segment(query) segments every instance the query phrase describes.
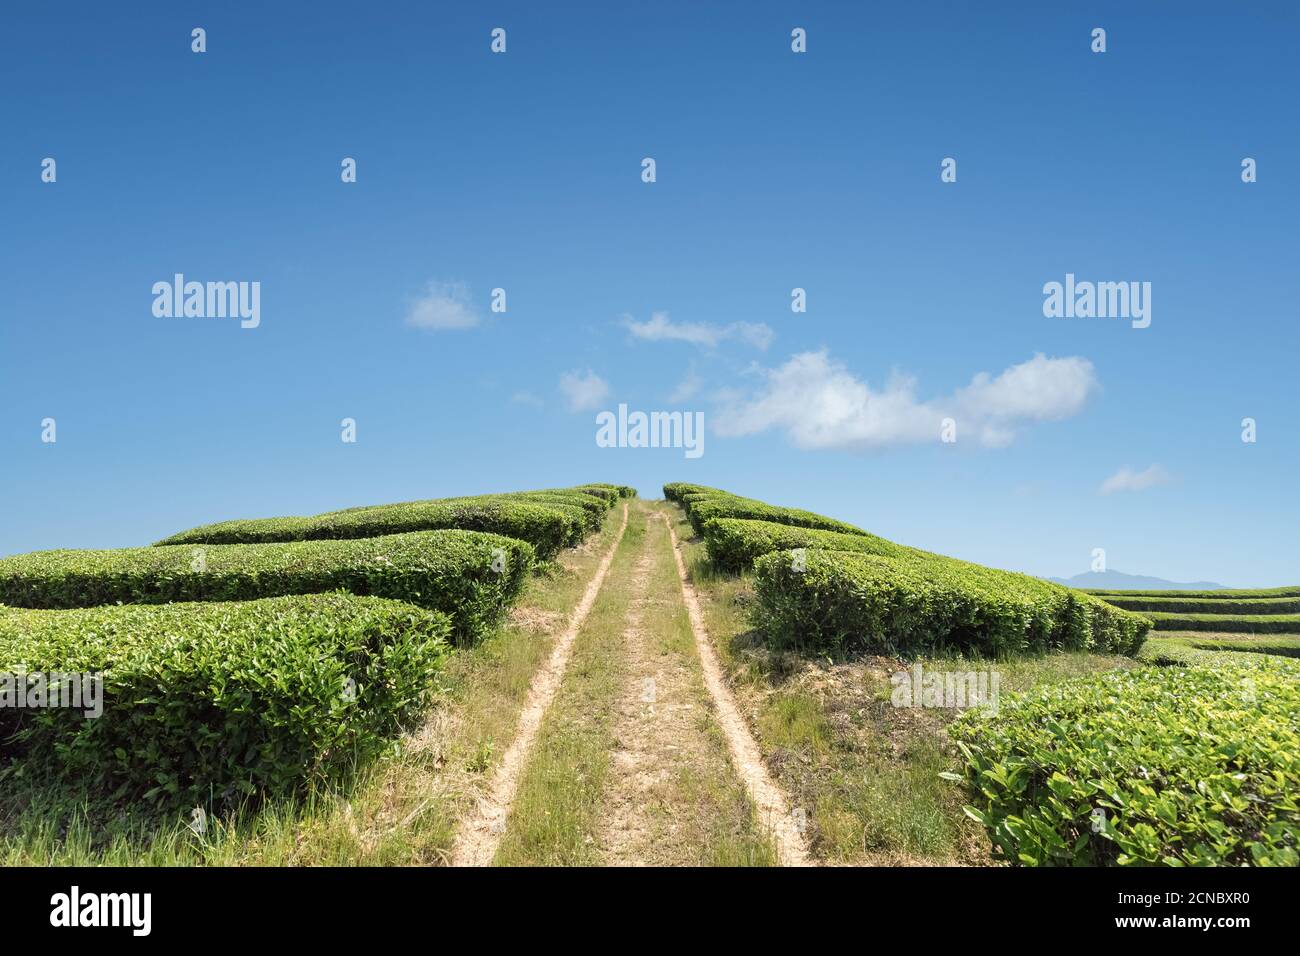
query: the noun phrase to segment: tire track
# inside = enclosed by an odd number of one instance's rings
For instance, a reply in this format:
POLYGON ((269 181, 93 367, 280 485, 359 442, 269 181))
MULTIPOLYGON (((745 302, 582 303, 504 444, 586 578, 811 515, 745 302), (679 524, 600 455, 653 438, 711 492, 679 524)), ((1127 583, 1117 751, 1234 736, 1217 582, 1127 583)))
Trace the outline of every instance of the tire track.
MULTIPOLYGON (((632 571, 631 585, 636 595, 629 603, 624 624, 624 640, 628 657, 616 734, 618 743, 612 758, 611 781, 607 787, 604 825, 600 840, 606 865, 627 865, 638 862, 647 841, 648 823, 645 817, 651 796, 652 782, 663 771, 661 755, 650 749, 654 732, 644 726, 647 711, 654 714, 657 690, 647 699, 644 686, 639 694, 635 688, 645 683, 646 636, 643 629, 644 618, 649 602, 649 578, 653 561, 651 535, 646 534, 643 543, 643 551, 632 571)), ((649 677, 650 686, 655 687, 655 677, 649 677)))
POLYGON ((660 511, 659 516, 667 526, 681 587, 702 667, 704 681, 714 704, 718 723, 727 741, 735 769, 757 809, 761 823, 770 828, 782 866, 813 866, 806 843, 791 813, 786 798, 768 772, 757 745, 724 680, 722 670, 704 624, 695 590, 688 578, 678 538, 667 514, 660 511))
POLYGON ((491 864, 505 829, 505 825, 518 788, 521 773, 538 734, 544 716, 561 684, 578 633, 595 603, 627 528, 630 505, 624 502, 622 521, 616 537, 587 587, 564 632, 557 640, 550 656, 534 677, 511 744, 495 771, 489 792, 481 798, 474 812, 463 821, 452 849, 451 862, 452 866, 486 866, 491 864))

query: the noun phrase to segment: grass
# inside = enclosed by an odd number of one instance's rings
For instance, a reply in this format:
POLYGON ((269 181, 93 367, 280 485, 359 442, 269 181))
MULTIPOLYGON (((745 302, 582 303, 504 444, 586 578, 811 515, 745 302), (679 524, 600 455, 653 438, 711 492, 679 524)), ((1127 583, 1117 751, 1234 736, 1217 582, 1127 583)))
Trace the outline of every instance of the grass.
MULTIPOLYGON (((487 785, 514 733, 516 721, 534 676, 616 534, 621 516, 616 508, 598 534, 532 575, 510 619, 475 647, 456 652, 445 665, 439 697, 423 723, 406 734, 393 750, 366 766, 355 767, 343 785, 313 788, 299 798, 247 806, 207 820, 200 834, 185 814, 161 819, 110 811, 58 788, 0 781, 0 865, 253 865, 392 866, 446 863, 458 822, 487 785)), ((602 847, 586 837, 598 832, 606 808, 615 701, 624 689, 623 639, 632 559, 644 537, 649 509, 634 502, 635 514, 616 562, 580 638, 561 696, 546 721, 500 851, 498 863, 601 863, 602 847)), ((770 865, 774 851, 728 761, 726 745, 704 702, 705 693, 663 526, 655 519, 662 539, 648 584, 657 606, 644 616, 655 653, 692 669, 686 685, 698 711, 690 728, 703 742, 688 764, 676 767, 657 791, 651 816, 658 863, 770 865)))
POLYGON ((775 860, 774 846, 756 822, 754 809, 730 767, 725 739, 712 716, 666 532, 653 504, 638 501, 604 590, 579 634, 560 693, 545 717, 536 747, 528 763, 495 862, 499 865, 584 865, 635 862, 657 865, 772 865, 775 860), (659 717, 636 697, 647 674, 657 680, 659 717), (612 761, 620 753, 630 760, 648 757, 648 783, 635 771, 622 772, 612 761), (663 733, 679 707, 691 716, 667 739, 663 733))
POLYGON ((298 799, 265 804, 208 820, 202 837, 188 827, 189 819, 155 819, 103 812, 90 800, 54 787, 16 786, 13 781, 0 781, 0 865, 425 865, 445 862, 458 820, 507 747, 533 675, 616 534, 621 518, 621 508, 609 514, 601 531, 578 549, 565 552, 529 579, 511 617, 479 645, 453 654, 443 672, 444 688, 425 721, 402 738, 394 750, 368 766, 356 768, 346 786, 313 789, 298 799))
MULTIPOLYGON (((625 742, 627 695, 642 673, 677 669, 681 698, 692 714, 679 741, 685 757, 664 767, 642 809, 646 832, 643 862, 670 864, 770 865, 773 850, 729 764, 727 747, 708 705, 664 530, 653 511, 665 507, 682 541, 711 637, 769 767, 795 808, 805 811, 814 858, 836 864, 994 864, 987 832, 961 812, 969 794, 940 775, 960 769, 958 756, 945 731, 956 710, 891 706, 891 676, 916 662, 881 656, 836 661, 769 648, 748 626, 754 595, 751 577, 717 571, 677 507, 634 501, 628 530, 604 589, 578 639, 566 678, 531 756, 495 862, 527 866, 610 863, 609 823, 622 786, 614 760, 625 742), (629 612, 639 600, 645 642, 640 666, 627 641, 629 612)), ((442 673, 444 686, 424 721, 383 756, 345 775, 347 782, 208 819, 201 834, 184 814, 161 819, 115 809, 49 784, 0 779, 0 865, 425 865, 445 862, 460 818, 486 786, 510 739, 533 677, 617 531, 621 514, 615 508, 598 534, 532 573, 512 615, 479 645, 453 654, 442 673)), ((1149 639, 1139 659, 1072 651, 993 662, 953 655, 919 660, 926 671, 997 670, 1001 693, 1024 691, 1094 674, 1160 663, 1224 664, 1266 653, 1300 658, 1300 635, 1163 631, 1149 639)))
MULTIPOLYGON (((770 649, 750 628, 748 610, 755 599, 750 575, 723 573, 710 562, 703 541, 693 537, 688 521, 674 509, 677 530, 684 543, 691 576, 699 591, 705 619, 742 710, 746 713, 770 769, 795 806, 807 812, 812 853, 821 861, 836 864, 942 865, 991 863, 991 845, 983 829, 962 812, 966 794, 939 774, 959 770, 958 752, 943 730, 959 711, 891 707, 891 675, 917 662, 868 656, 841 661, 770 649)), ((1139 663, 1121 655, 1063 652, 996 662, 953 656, 919 659, 923 669, 939 671, 997 669, 1002 694, 1110 670, 1134 668, 1139 663)))
POLYGON ((646 520, 640 508, 631 518, 605 584, 575 642, 563 683, 545 718, 533 752, 522 777, 507 827, 494 861, 498 865, 574 866, 598 863, 595 832, 614 739, 612 731, 613 715, 623 676, 622 625, 630 599, 630 579, 637 552, 645 536, 646 520))

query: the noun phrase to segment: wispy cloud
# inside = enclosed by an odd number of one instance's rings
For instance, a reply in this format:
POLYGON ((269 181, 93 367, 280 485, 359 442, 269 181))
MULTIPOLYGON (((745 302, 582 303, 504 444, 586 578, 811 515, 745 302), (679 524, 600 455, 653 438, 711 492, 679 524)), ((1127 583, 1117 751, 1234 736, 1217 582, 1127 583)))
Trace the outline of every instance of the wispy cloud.
POLYGON ((576 370, 562 374, 559 383, 559 389, 566 399, 569 409, 573 412, 596 409, 604 403, 610 392, 610 387, 607 382, 588 368, 585 373, 576 370))
POLYGON ((678 403, 686 401, 696 396, 703 387, 703 380, 692 370, 672 390, 666 399, 670 403, 678 403))
POLYGON ((982 372, 949 396, 928 400, 918 399, 916 379, 895 373, 882 389, 874 389, 823 350, 796 354, 778 369, 760 371, 764 385, 754 394, 728 396, 715 420, 715 430, 722 435, 742 436, 774 429, 782 429, 796 446, 812 449, 877 449, 895 445, 940 441, 943 418, 953 418, 957 424, 957 442, 971 439, 985 447, 1003 447, 1014 440, 1018 425, 1061 419, 1077 414, 1098 385, 1092 363, 1081 357, 1049 358, 1039 354, 994 376, 982 372))
POLYGON ((527 391, 517 391, 511 396, 511 401, 516 404, 528 405, 534 407, 541 408, 544 404, 543 400, 539 397, 532 393, 527 391))
POLYGON ((638 322, 630 315, 624 315, 622 323, 635 338, 646 341, 681 341, 708 348, 715 348, 724 341, 734 340, 764 351, 774 338, 774 331, 764 323, 733 322, 727 325, 721 325, 701 322, 685 323, 671 321, 667 312, 653 312, 650 319, 644 322, 638 322))
POLYGON ((1127 467, 1123 467, 1104 481, 1098 492, 1105 495, 1126 491, 1140 491, 1172 482, 1172 476, 1160 465, 1154 464, 1138 473, 1127 467))
POLYGON ((462 282, 443 282, 434 280, 429 282, 425 294, 410 301, 405 321, 407 325, 424 329, 441 331, 471 328, 479 324, 479 316, 472 303, 467 285, 462 282))

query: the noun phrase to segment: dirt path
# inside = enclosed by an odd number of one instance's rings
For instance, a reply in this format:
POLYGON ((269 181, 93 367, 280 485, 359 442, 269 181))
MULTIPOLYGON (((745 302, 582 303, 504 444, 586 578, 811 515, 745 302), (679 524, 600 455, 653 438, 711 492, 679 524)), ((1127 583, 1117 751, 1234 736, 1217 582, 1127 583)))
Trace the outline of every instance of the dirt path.
POLYGON ((496 770, 488 793, 479 803, 474 813, 461 823, 451 856, 453 866, 484 866, 491 863, 504 830, 506 821, 518 787, 520 774, 535 741, 544 716, 561 684, 577 635, 596 601, 627 527, 629 506, 624 502, 621 527, 585 591, 564 632, 557 640, 549 658, 535 676, 519 720, 514 738, 496 770))
POLYGON ((451 858, 454 865, 591 865, 638 866, 807 864, 806 849, 780 792, 768 776, 749 731, 732 700, 704 628, 671 525, 661 508, 639 500, 624 510, 622 527, 546 662, 533 679, 513 741, 494 774, 489 792, 460 827, 451 858))
POLYGON ((610 789, 614 796, 607 804, 607 825, 600 841, 607 862, 612 865, 629 865, 645 859, 643 849, 649 829, 644 819, 648 794, 654 779, 660 772, 649 746, 651 742, 644 717, 654 715, 657 698, 657 680, 646 657, 646 636, 643 629, 643 619, 649 599, 649 577, 652 561, 647 534, 646 546, 635 567, 632 580, 634 596, 628 610, 624 633, 628 656, 628 668, 624 683, 616 732, 618 747, 613 756, 610 789))
POLYGON ((644 547, 629 581, 632 592, 624 625, 625 671, 614 722, 614 747, 601 816, 603 824, 597 836, 602 861, 609 866, 694 865, 755 856, 753 845, 763 840, 752 825, 752 814, 717 737, 690 626, 678 592, 669 536, 656 511, 648 511, 644 547))
POLYGON ((688 577, 678 540, 667 515, 659 511, 659 516, 668 532, 682 595, 688 613, 705 685, 712 700, 717 721, 726 739, 733 765, 758 812, 760 821, 771 830, 780 864, 786 866, 807 866, 812 864, 807 845, 785 797, 768 772, 758 747, 725 682, 721 667, 706 630, 695 591, 688 577))

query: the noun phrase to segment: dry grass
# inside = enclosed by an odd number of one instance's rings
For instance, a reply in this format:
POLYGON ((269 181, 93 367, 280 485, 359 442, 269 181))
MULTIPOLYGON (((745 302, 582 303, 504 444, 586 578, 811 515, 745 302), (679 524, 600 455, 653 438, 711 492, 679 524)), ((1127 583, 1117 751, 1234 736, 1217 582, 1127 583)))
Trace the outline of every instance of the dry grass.
MULTIPOLYGON (((947 737, 944 726, 958 714, 956 709, 892 707, 890 677, 916 663, 883 657, 868 657, 840 663, 771 650, 749 626, 748 609, 753 594, 747 577, 717 573, 678 508, 672 511, 702 603, 702 609, 740 707, 746 714, 771 771, 795 807, 805 810, 812 852, 822 863, 863 865, 988 865, 992 863, 985 831, 963 814, 964 792, 939 774, 958 769, 956 750, 947 737)), ((1002 694, 1097 671, 1136 666, 1130 658, 1073 653, 1006 662, 921 660, 922 667, 938 671, 997 669, 1002 694)))
POLYGON ((563 686, 547 717, 522 782, 495 862, 505 865, 770 865, 773 848, 755 822, 753 808, 728 763, 726 746, 711 714, 664 527, 648 503, 638 502, 607 584, 578 638, 563 686))
POLYGON ((549 652, 556 624, 566 619, 614 538, 622 518, 620 509, 610 513, 601 532, 589 538, 583 547, 564 552, 529 583, 507 622, 477 647, 456 653, 444 673, 444 689, 426 721, 399 741, 391 754, 356 772, 350 787, 332 791, 312 790, 298 801, 269 804, 223 819, 210 819, 203 835, 194 834, 185 821, 139 820, 74 802, 65 794, 36 791, 4 794, 0 806, 0 865, 421 865, 445 863, 459 817, 480 792, 511 736, 534 673, 549 652))

